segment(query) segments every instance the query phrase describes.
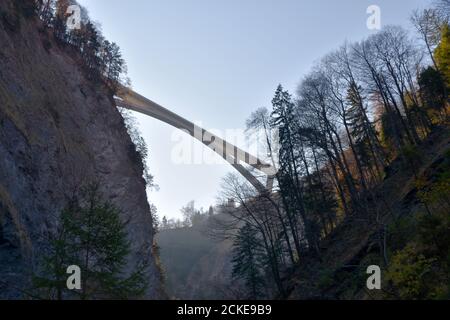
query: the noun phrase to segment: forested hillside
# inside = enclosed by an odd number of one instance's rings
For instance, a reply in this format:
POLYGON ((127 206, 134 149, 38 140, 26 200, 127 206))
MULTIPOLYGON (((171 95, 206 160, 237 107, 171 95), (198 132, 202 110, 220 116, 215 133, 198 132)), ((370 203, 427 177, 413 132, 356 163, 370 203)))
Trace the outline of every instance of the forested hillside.
POLYGON ((450 158, 450 130, 445 127, 439 127, 419 146, 415 169, 405 168, 400 158, 393 162, 387 169, 386 178, 380 183, 377 200, 385 203, 386 209, 369 218, 365 214, 356 213, 339 224, 330 235, 321 240, 319 246, 320 256, 306 256, 286 279, 290 299, 444 299, 448 299, 449 209, 448 205, 450 158), (369 291, 366 286, 367 268, 371 265, 379 265, 382 270, 382 290, 369 291))
POLYGON ((229 291, 232 282, 231 271, 231 246, 229 242, 225 241, 214 241, 207 235, 206 224, 189 227, 185 227, 173 229, 162 230, 156 237, 160 250, 161 262, 164 267, 165 284, 167 292, 171 298, 180 299, 233 299, 238 298, 229 291))
POLYGON ((233 275, 246 283, 246 298, 369 298, 374 295, 379 298, 430 298, 443 299, 449 297, 449 199, 450 194, 448 141, 450 72, 450 56, 449 1, 437 1, 433 7, 412 13, 410 31, 398 26, 389 26, 359 42, 346 44, 322 58, 300 82, 295 94, 288 93, 280 84, 275 93, 271 107, 256 110, 247 122, 249 135, 253 130, 262 129, 267 133, 268 160, 278 166, 276 192, 258 193, 236 176, 231 175, 225 179, 222 194, 224 199, 232 199, 238 206, 227 212, 231 220, 216 225, 216 234, 222 234, 234 242, 233 275), (383 276, 383 290, 374 294, 364 291, 368 262, 380 266, 383 276), (278 143, 271 143, 272 131, 279 133, 278 143))

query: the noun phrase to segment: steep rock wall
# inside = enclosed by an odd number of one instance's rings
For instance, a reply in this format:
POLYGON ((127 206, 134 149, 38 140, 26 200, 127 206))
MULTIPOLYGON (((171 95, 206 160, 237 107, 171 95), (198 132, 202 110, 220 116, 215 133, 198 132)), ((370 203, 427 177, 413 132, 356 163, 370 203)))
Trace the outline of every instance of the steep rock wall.
POLYGON ((46 235, 56 227, 58 215, 68 199, 83 184, 95 181, 100 182, 102 194, 117 205, 122 211, 122 220, 129 222, 127 228, 131 249, 127 268, 131 270, 138 264, 145 263, 149 282, 147 298, 161 298, 161 286, 160 277, 152 251, 153 239, 152 220, 145 190, 145 182, 142 176, 142 164, 137 160, 134 148, 124 126, 122 118, 112 102, 111 95, 105 87, 91 82, 80 69, 76 54, 69 48, 60 48, 36 18, 25 18, 15 7, 13 1, 1 0, 0 5, 0 298, 23 298, 22 289, 27 287, 31 271, 46 244, 46 235))

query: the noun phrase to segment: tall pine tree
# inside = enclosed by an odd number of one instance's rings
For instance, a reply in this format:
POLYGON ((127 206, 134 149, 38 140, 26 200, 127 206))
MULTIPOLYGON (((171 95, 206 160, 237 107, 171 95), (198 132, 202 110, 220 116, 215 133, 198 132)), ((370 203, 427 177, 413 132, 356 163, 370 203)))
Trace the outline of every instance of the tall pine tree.
POLYGON ((239 230, 233 245, 233 258, 232 262, 233 266, 233 277, 244 280, 248 291, 246 298, 254 300, 263 298, 265 295, 265 282, 262 271, 263 271, 263 254, 264 250, 261 246, 261 242, 257 236, 258 232, 248 223, 239 230))
POLYGON ((34 277, 34 284, 39 294, 51 299, 73 298, 76 293, 80 299, 95 299, 108 298, 123 299, 140 297, 145 291, 146 285, 142 266, 136 266, 136 270, 130 274, 124 274, 130 246, 126 238, 125 226, 120 219, 119 210, 109 202, 102 200, 98 185, 93 184, 85 188, 80 199, 71 202, 61 215, 58 230, 51 236, 49 250, 42 260, 41 268, 34 277), (66 268, 72 265, 78 265, 81 270, 81 290, 74 292, 68 290, 66 286, 66 268))

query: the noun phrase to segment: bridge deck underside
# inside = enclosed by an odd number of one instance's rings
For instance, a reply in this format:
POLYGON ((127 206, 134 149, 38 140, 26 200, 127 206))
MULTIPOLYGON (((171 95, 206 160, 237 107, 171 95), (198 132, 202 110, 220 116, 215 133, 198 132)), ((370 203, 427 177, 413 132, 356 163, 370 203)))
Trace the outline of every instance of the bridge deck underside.
POLYGON ((123 87, 119 89, 116 100, 116 104, 121 107, 141 113, 164 122, 176 128, 184 131, 210 148, 226 160, 249 182, 260 192, 271 190, 275 173, 274 167, 266 163, 254 156, 231 144, 217 136, 197 126, 193 123, 169 110, 150 100, 127 88, 123 87), (265 187, 246 167, 244 167, 241 163, 247 164, 267 175, 267 183, 265 187))

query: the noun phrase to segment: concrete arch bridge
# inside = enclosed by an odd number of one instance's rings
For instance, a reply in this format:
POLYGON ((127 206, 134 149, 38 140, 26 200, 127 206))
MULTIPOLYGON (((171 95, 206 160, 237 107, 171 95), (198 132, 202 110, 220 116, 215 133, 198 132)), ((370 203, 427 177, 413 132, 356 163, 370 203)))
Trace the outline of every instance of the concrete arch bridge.
POLYGON ((197 126, 192 122, 182 117, 154 102, 126 87, 121 86, 118 91, 115 98, 117 106, 141 113, 164 122, 176 128, 186 132, 222 157, 228 162, 250 183, 261 193, 269 191, 271 192, 276 172, 275 167, 261 160, 236 146, 213 134, 204 129, 197 126), (243 164, 249 165, 266 176, 267 179, 265 184, 261 183, 243 164))

